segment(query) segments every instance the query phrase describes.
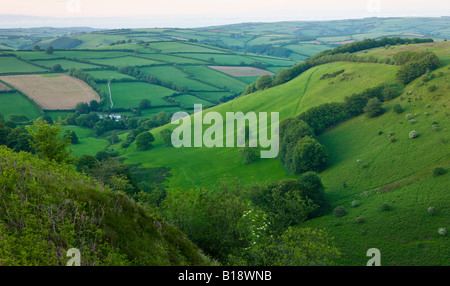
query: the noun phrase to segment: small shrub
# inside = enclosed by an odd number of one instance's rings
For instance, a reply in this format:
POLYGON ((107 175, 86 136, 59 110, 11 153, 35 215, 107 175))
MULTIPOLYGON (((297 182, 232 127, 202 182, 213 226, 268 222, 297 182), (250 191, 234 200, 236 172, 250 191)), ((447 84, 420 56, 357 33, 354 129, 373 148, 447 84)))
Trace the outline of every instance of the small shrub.
POLYGON ((429 207, 428 210, 427 210, 430 215, 434 215, 435 213, 435 208, 433 207, 429 207))
POLYGON ((425 112, 424 114, 425 116, 429 116, 430 115, 429 112, 425 112))
POLYGON ((395 104, 397 105, 394 105, 393 109, 395 113, 400 114, 404 111, 401 105, 399 104, 395 104))
POLYGON ((446 229, 444 228, 439 228, 438 233, 440 234, 438 235, 445 236, 446 234, 446 229))
POLYGON ((360 204, 360 202, 355 200, 355 202, 354 200, 351 204, 352 207, 358 207, 360 204))
POLYGON ((125 142, 122 142, 121 147, 124 148, 124 149, 129 147, 130 145, 131 144, 127 141, 123 141, 125 142))
POLYGON ((355 224, 356 223, 360 224, 365 222, 365 219, 361 217, 357 217, 355 220, 355 224))
POLYGON ((381 207, 381 211, 390 211, 392 209, 390 205, 385 203, 385 205, 384 203, 381 207))
POLYGON ((364 169, 369 167, 369 165, 367 164, 362 164, 361 167, 364 168, 364 169))
POLYGON ((417 121, 413 119, 409 120, 410 124, 415 124, 417 121))
POLYGON ((390 137, 390 142, 392 142, 392 143, 397 141, 396 137, 390 137))
POLYGON ((411 131, 409 134, 409 138, 412 139, 419 137, 419 133, 416 131, 411 131))
POLYGON ((347 213, 347 212, 344 206, 338 206, 334 209, 334 213, 335 217, 341 217, 346 215, 347 213))
POLYGON ((439 176, 447 173, 447 170, 445 168, 441 167, 436 167, 433 171, 433 176, 439 176))
POLYGON ((383 133, 384 132, 380 130, 378 133, 378 135, 382 135, 383 133))
POLYGON ((359 158, 356 162, 359 164, 363 163, 362 162, 361 158, 360 160, 359 158))
POLYGON ((437 90, 439 88, 435 85, 432 85, 427 88, 427 89, 429 92, 433 92, 437 90))
POLYGON ((406 114, 405 118, 408 120, 411 120, 413 117, 413 115, 411 114, 406 114))

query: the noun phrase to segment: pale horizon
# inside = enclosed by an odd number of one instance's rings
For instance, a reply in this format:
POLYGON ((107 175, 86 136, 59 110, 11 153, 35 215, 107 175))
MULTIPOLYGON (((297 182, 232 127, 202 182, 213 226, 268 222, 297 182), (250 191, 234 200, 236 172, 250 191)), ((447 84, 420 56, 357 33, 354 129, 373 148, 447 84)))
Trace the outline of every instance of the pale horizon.
POLYGON ((59 27, 72 27, 79 26, 97 28, 134 28, 157 27, 190 28, 251 22, 308 21, 321 21, 351 19, 359 19, 373 17, 385 18, 390 17, 441 17, 450 15, 450 3, 445 0, 418 1, 414 0, 348 0, 344 1, 324 0, 310 1, 288 0, 277 0, 275 5, 273 0, 230 0, 226 1, 178 0, 157 1, 153 0, 42 0, 17 0, 15 1, 2 1, 0 13, 0 28, 23 28, 48 26, 59 27), (14 18, 10 15, 19 15, 14 18))

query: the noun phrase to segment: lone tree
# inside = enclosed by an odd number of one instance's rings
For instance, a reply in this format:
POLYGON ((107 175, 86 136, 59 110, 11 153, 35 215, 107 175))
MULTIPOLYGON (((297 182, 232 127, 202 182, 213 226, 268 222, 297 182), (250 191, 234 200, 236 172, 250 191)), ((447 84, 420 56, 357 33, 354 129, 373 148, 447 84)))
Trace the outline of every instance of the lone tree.
POLYGON ((148 109, 151 107, 151 103, 150 100, 146 99, 142 99, 139 104, 139 109, 144 110, 148 109))
POLYGON ((110 143, 113 145, 121 141, 116 132, 114 131, 113 131, 110 137, 110 143))
POLYGON ((52 46, 48 46, 46 49, 46 53, 49 54, 53 54, 54 50, 54 49, 52 46))
POLYGON ((76 112, 77 111, 81 114, 86 114, 90 112, 90 109, 89 104, 82 102, 78 102, 75 108, 76 112))
POLYGON ((56 64, 52 66, 52 71, 58 73, 62 72, 64 71, 61 65, 62 64, 56 64))
POLYGON ((89 109, 92 111, 98 111, 99 107, 100 107, 99 103, 95 100, 91 100, 89 104, 89 109))
POLYGON ((151 143, 155 141, 155 139, 153 135, 149 132, 147 131, 140 134, 136 137, 136 143, 137 149, 138 151, 142 151, 149 150, 152 146, 152 144, 151 143))
POLYGON ((374 97, 369 100, 363 110, 367 115, 367 116, 371 118, 374 117, 381 115, 383 112, 382 103, 378 98, 374 97))
POLYGON ((71 136, 70 131, 65 134, 66 136, 62 135, 63 128, 62 127, 63 121, 59 121, 51 125, 40 119, 34 121, 32 126, 27 126, 27 129, 33 138, 29 143, 41 158, 59 163, 70 163, 72 160, 71 155, 73 151, 69 148, 71 144, 71 136))
POLYGON ((36 45, 31 49, 34 51, 40 51, 40 47, 37 45, 36 45))
POLYGON ((305 136, 297 143, 293 151, 292 163, 292 167, 291 169, 295 174, 299 174, 310 171, 319 172, 326 168, 327 160, 328 156, 325 147, 320 144, 317 140, 309 136, 305 136))

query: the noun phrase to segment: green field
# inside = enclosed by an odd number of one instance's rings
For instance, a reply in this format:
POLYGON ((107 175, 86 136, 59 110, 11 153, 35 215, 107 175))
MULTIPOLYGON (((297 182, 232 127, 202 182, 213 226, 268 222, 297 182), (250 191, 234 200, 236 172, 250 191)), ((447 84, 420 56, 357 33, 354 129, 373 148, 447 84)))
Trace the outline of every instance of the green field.
POLYGON ((14 57, 6 56, 0 56, 0 74, 15 73, 24 73, 43 72, 47 71, 47 70, 37 66, 32 65, 26 62, 20 60, 14 57))
POLYGON ((284 66, 286 67, 268 67, 267 70, 272 72, 274 73, 278 73, 280 70, 289 68, 289 66, 284 66))
POLYGON ((195 92, 195 94, 201 97, 209 100, 218 102, 221 97, 224 96, 229 96, 233 95, 232 93, 228 92, 224 92, 218 91, 220 92, 195 92))
MULTIPOLYGON (((113 108, 125 108, 138 107, 141 100, 144 99, 150 99, 152 106, 171 105, 173 104, 164 100, 163 97, 165 96, 169 96, 175 93, 175 91, 159 86, 146 83, 142 82, 132 82, 116 83, 112 82, 111 85, 111 89, 112 97, 114 104, 113 108)), ((98 84, 105 92, 108 96, 108 104, 109 102, 109 93, 107 84, 98 84)))
POLYGON ((193 44, 189 44, 176 41, 169 41, 165 42, 160 42, 150 43, 149 47, 153 49, 159 50, 164 53, 178 53, 182 51, 186 53, 223 53, 226 51, 216 48, 209 48, 198 45, 193 44))
POLYGON ((107 65, 110 66, 119 67, 127 65, 132 66, 143 66, 157 64, 161 64, 161 62, 156 61, 142 58, 138 57, 128 56, 124 57, 115 58, 101 59, 90 59, 89 61, 95 64, 107 65))
POLYGON ((327 45, 315 44, 303 43, 299 43, 294 45, 287 45, 282 47, 289 49, 298 54, 303 55, 309 57, 314 55, 322 51, 327 49, 331 49, 332 47, 327 45))
POLYGON ((230 90, 234 92, 238 92, 242 91, 246 88, 248 84, 237 79, 233 77, 217 71, 211 69, 205 66, 186 66, 182 68, 192 74, 196 78, 206 82, 210 84, 230 90))
POLYGON ((258 56, 249 56, 249 58, 253 59, 258 62, 260 62, 267 65, 276 66, 291 66, 297 63, 297 62, 294 61, 281 58, 264 57, 258 56))
POLYGON ((372 49, 372 50, 355 53, 359 55, 359 56, 366 57, 372 56, 383 59, 391 58, 396 53, 402 51, 410 51, 414 52, 415 51, 421 50, 421 47, 427 49, 427 51, 435 52, 443 64, 450 64, 450 52, 448 48, 448 44, 445 42, 439 42, 437 43, 428 43, 420 45, 395 46, 372 49))
POLYGON ((58 58, 56 57, 59 57, 53 54, 48 54, 44 51, 16 51, 10 53, 18 56, 26 60, 46 59, 58 58))
POLYGON ((26 98, 20 94, 16 93, 0 93, 0 113, 6 118, 10 114, 19 114, 27 116, 29 120, 35 119, 41 116, 39 109, 31 102, 26 98))
POLYGON ((63 121, 66 118, 69 113, 72 113, 69 111, 45 111, 46 115, 47 115, 54 121, 56 121, 61 118, 63 121))
POLYGON ((75 126, 65 126, 64 131, 65 132, 69 130, 75 132, 79 140, 79 144, 71 144, 71 148, 76 156, 80 156, 85 154, 94 156, 98 151, 102 150, 107 147, 109 143, 106 139, 94 138, 93 136, 93 132, 91 129, 75 126))
POLYGON ((243 77, 239 77, 239 80, 246 82, 244 83, 250 84, 256 82, 260 76, 247 76, 243 77))
POLYGON ((187 108, 193 108, 194 104, 201 104, 206 107, 207 106, 211 106, 212 104, 211 102, 204 100, 192 95, 188 94, 183 94, 172 98, 178 102, 179 102, 181 106, 183 106, 187 108))
POLYGON ((95 80, 109 80, 114 79, 118 80, 125 79, 136 80, 133 77, 125 74, 123 74, 113 70, 100 70, 96 71, 87 71, 87 73, 93 76, 95 80))
POLYGON ((152 54, 140 54, 141 57, 143 57, 157 61, 176 64, 203 64, 206 62, 195 59, 195 57, 190 58, 192 57, 190 55, 180 54, 180 56, 176 56, 171 54, 167 54, 156 53, 152 54))
POLYGON ((82 51, 72 50, 69 50, 65 51, 55 51, 53 54, 54 56, 59 57, 73 58, 82 59, 98 59, 103 58, 105 59, 110 58, 123 57, 128 55, 132 53, 128 52, 118 51, 104 51, 100 50, 82 51))
POLYGON ((218 88, 195 80, 188 77, 188 75, 182 71, 172 66, 159 66, 153 67, 140 68, 141 71, 145 73, 153 76, 163 81, 172 82, 182 86, 186 86, 189 90, 194 91, 214 91, 218 90, 218 88))
POLYGON ((172 107, 153 107, 149 109, 140 111, 142 112, 142 117, 148 117, 152 115, 155 115, 160 112, 165 112, 170 115, 171 114, 181 111, 185 112, 187 111, 178 106, 174 106, 172 107))
POLYGON ((224 55, 218 54, 214 54, 183 53, 179 53, 180 56, 184 56, 201 60, 205 61, 209 61, 211 57, 215 60, 209 64, 213 64, 212 63, 223 65, 239 65, 243 62, 246 66, 247 65, 254 63, 256 60, 252 58, 239 55, 225 54, 224 55))
POLYGON ((64 59, 58 59, 56 60, 38 60, 34 61, 34 63, 45 66, 50 68, 57 64, 61 64, 61 65, 64 70, 68 70, 72 68, 79 69, 94 69, 99 68, 99 66, 83 63, 78 62, 64 59))
POLYGON ((305 74, 308 74, 307 84, 304 95, 299 105, 300 108, 297 113, 305 110, 313 106, 328 102, 341 102, 346 95, 350 95, 358 92, 361 86, 368 88, 377 86, 383 83, 395 83, 395 75, 398 69, 398 66, 393 66, 368 63, 356 66, 352 63, 333 63, 323 66, 319 66, 311 69, 305 74), (337 77, 330 79, 320 80, 321 76, 327 73, 330 74, 342 70, 346 70, 337 77))

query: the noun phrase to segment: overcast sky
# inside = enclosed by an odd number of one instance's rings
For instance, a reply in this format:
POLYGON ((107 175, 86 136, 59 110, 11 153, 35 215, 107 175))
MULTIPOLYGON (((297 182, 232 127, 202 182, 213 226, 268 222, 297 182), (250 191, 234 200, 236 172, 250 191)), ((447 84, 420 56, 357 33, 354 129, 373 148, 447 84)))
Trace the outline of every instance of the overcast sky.
POLYGON ((414 16, 421 17, 450 15, 450 0, 339 0, 223 0, 59 0, 0 0, 0 14, 40 16, 49 17, 55 17, 60 19, 32 20, 26 20, 22 19, 17 23, 8 18, 0 19, 0 28, 8 28, 5 26, 42 26, 46 23, 55 26, 71 26, 78 25, 100 28, 119 28, 111 26, 130 27, 194 27, 245 22, 258 22, 344 19, 351 18, 405 16, 414 16))

